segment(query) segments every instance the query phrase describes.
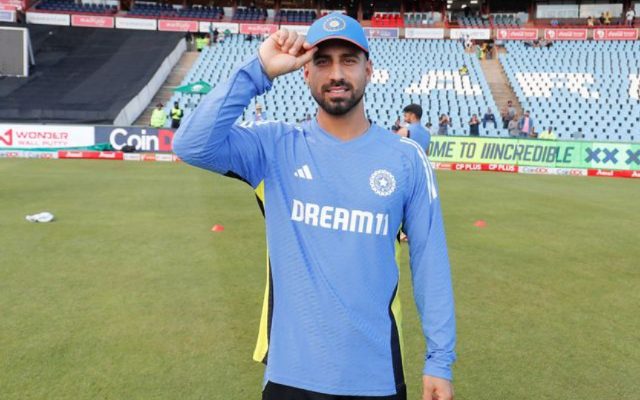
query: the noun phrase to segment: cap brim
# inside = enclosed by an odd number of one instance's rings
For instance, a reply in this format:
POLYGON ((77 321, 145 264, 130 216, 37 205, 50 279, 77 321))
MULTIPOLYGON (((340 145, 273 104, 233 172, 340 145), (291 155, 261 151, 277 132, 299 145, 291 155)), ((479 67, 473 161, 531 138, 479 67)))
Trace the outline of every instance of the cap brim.
POLYGON ((326 41, 333 40, 339 40, 346 41, 354 45, 363 51, 367 54, 369 54, 369 50, 366 49, 361 45, 352 39, 349 38, 344 36, 329 36, 320 39, 313 43, 310 44, 315 47, 322 43, 326 41))

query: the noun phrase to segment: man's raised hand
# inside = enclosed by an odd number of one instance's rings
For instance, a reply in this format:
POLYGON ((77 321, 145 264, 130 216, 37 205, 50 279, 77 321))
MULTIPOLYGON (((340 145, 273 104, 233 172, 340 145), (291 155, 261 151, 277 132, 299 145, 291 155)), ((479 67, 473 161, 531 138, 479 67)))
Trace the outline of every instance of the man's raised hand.
POLYGON ((312 60, 313 55, 317 49, 305 41, 305 37, 294 32, 281 29, 269 36, 261 45, 259 49, 259 56, 266 73, 271 80, 277 77, 299 69, 308 62, 312 60))

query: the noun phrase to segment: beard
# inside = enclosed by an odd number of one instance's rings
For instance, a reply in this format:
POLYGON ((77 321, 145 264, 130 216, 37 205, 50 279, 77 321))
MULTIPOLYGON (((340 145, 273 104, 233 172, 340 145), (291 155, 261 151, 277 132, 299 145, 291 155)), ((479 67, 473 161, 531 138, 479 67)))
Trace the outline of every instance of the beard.
POLYGON ((343 80, 338 81, 332 81, 328 84, 322 86, 320 92, 311 89, 311 94, 320 107, 329 114, 335 116, 341 116, 346 114, 359 104, 364 94, 364 89, 360 91, 355 91, 353 87, 350 83, 343 80), (325 98, 325 94, 333 87, 342 87, 348 90, 349 96, 344 98, 331 99, 325 98))

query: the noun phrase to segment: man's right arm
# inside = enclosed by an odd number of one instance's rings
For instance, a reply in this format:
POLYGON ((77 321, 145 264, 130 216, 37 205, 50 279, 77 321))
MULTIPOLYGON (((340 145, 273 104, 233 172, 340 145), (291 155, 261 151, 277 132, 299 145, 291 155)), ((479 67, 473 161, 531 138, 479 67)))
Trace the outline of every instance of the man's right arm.
POLYGON ((264 134, 268 134, 272 124, 261 125, 249 128, 234 124, 252 98, 267 91, 275 77, 295 71, 311 60, 317 49, 305 42, 305 37, 283 29, 276 32, 263 42, 259 49, 258 56, 252 58, 235 71, 226 83, 218 85, 213 92, 206 96, 194 112, 187 117, 174 136, 173 149, 179 157, 190 164, 224 174, 233 173, 248 181, 254 188, 262 180, 266 163, 265 151, 261 141, 264 134))
POLYGON ((256 186, 262 178, 265 168, 265 160, 264 149, 257 131, 235 123, 252 98, 265 92, 271 87, 271 81, 264 72, 257 55, 248 60, 235 70, 227 82, 219 84, 213 91, 204 98, 194 112, 182 122, 173 139, 173 150, 182 160, 190 164, 222 174, 234 173, 256 186))

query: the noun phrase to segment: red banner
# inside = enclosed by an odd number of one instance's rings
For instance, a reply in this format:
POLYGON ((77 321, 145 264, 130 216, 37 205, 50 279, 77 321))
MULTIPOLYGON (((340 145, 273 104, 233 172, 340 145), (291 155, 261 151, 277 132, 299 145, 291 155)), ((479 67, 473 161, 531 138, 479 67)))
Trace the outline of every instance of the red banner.
POLYGON ((544 38, 547 40, 587 40, 587 29, 545 29, 544 34, 544 38))
POLYGON ((115 22, 113 17, 102 16, 84 15, 71 15, 71 22, 72 26, 84 27, 107 28, 114 28, 115 22))
POLYGON ((265 34, 269 35, 276 32, 278 29, 278 25, 268 24, 240 24, 240 34, 265 34))
POLYGON ((505 172, 510 173, 518 173, 518 168, 520 168, 516 165, 502 164, 483 164, 483 171, 505 172))
POLYGON ((25 9, 25 5, 22 0, 0 0, 0 10, 13 11, 17 9, 23 10, 25 9))
POLYGON ((593 169, 588 169, 588 176, 603 177, 607 177, 630 178, 640 178, 640 171, 622 170, 615 170, 593 169))
POLYGON ((615 28, 613 29, 595 29, 593 32, 593 40, 638 40, 638 29, 630 28, 615 28))
POLYGON ((162 31, 181 32, 198 32, 199 24, 198 26, 198 21, 192 21, 170 20, 158 20, 158 30, 162 31))
POLYGON ((63 159, 96 159, 119 160, 123 160, 123 152, 94 151, 58 151, 58 158, 63 159))
POLYGON ((538 29, 529 28, 527 29, 497 29, 497 39, 502 40, 534 40, 538 38, 538 29))
POLYGON ((436 169, 452 170, 457 171, 486 171, 497 172, 518 173, 519 168, 517 165, 501 164, 472 163, 471 163, 437 163, 436 169))

